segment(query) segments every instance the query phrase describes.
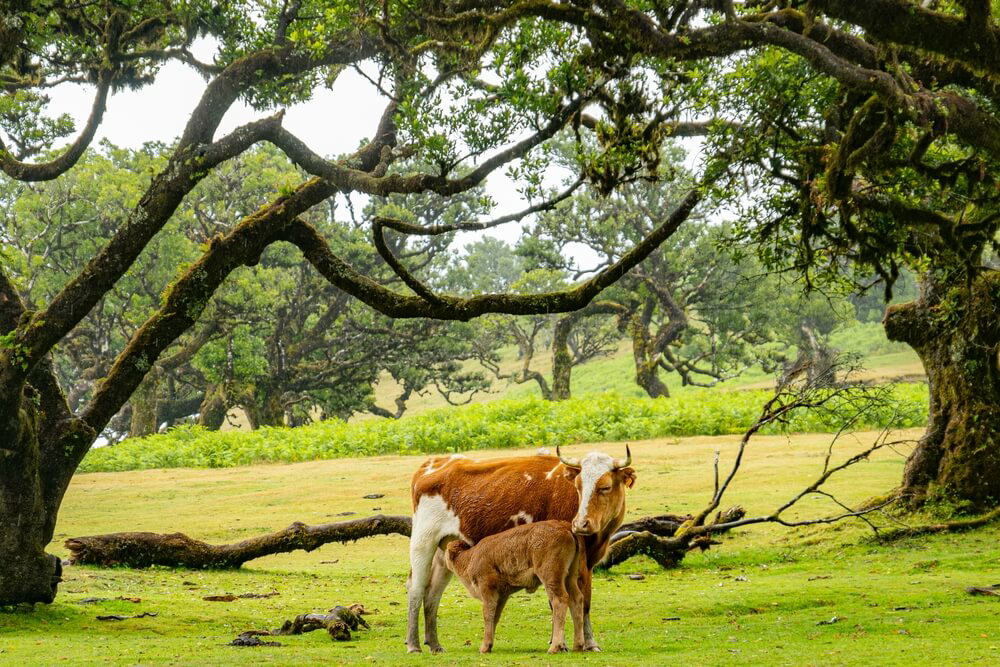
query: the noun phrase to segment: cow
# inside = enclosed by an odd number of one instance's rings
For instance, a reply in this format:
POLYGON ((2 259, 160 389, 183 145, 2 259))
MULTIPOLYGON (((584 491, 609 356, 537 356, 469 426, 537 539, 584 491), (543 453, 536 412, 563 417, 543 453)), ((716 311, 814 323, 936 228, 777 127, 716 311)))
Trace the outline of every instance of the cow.
POLYGON ((584 650, 600 651, 590 624, 591 571, 604 557, 611 537, 623 521, 625 510, 625 489, 634 485, 635 471, 630 467, 631 455, 627 445, 625 460, 616 460, 604 453, 594 451, 580 459, 563 458, 557 446, 557 456, 542 455, 506 458, 477 462, 460 455, 430 458, 417 469, 411 483, 413 514, 410 544, 410 567, 406 645, 409 652, 420 652, 419 617, 421 606, 424 610, 425 642, 435 654, 443 650, 437 638, 437 614, 440 598, 452 575, 445 562, 444 549, 449 542, 458 539, 471 546, 484 538, 521 524, 552 519, 570 521, 573 533, 584 537, 587 568, 583 570, 580 587, 584 594, 584 650))
POLYGON ((497 534, 488 536, 471 547, 460 540, 451 541, 446 550, 446 565, 462 582, 471 595, 483 602, 484 631, 480 654, 492 651, 496 629, 506 602, 513 593, 525 589, 532 593, 540 585, 544 585, 552 613, 552 630, 548 653, 568 651, 565 640, 565 620, 567 609, 572 614, 574 628, 574 650, 584 649, 583 616, 584 596, 580 588, 581 566, 586 568, 584 538, 573 533, 569 521, 549 520, 519 525, 497 534))

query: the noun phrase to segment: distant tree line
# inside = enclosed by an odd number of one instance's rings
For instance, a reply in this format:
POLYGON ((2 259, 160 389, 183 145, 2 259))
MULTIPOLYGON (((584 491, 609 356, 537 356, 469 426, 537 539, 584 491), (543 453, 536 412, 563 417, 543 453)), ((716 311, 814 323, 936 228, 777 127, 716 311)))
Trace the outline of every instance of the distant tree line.
MULTIPOLYGON (((728 226, 702 219, 690 221, 636 268, 584 309, 569 314, 487 315, 474 324, 426 319, 396 320, 368 309, 316 274, 301 254, 282 244, 269 247, 255 265, 240 269, 213 295, 198 323, 152 363, 141 385, 104 432, 109 440, 145 435, 192 418, 212 430, 221 427, 232 407, 242 407, 250 426, 298 424, 362 412, 399 418, 414 395, 432 390, 454 405, 467 402, 497 381, 534 383, 547 401, 569 398, 572 368, 629 346, 637 384, 651 397, 670 395, 663 376, 675 372, 683 385, 713 386, 756 364, 773 371, 805 365, 821 371, 832 329, 855 310, 843 297, 807 296, 765 271, 755 258, 725 247, 733 241, 728 226), (375 386, 390 377, 399 386, 391 409, 375 404, 375 386), (542 372, 537 366, 541 356, 551 356, 551 372, 542 372), (502 360, 511 347, 517 351, 516 368, 502 360)), ((611 264, 667 217, 682 194, 674 178, 630 183, 608 197, 575 183, 576 197, 539 214, 515 245, 487 236, 454 250, 454 233, 414 240, 388 234, 393 253, 424 272, 434 289, 465 295, 507 292, 530 294, 569 288, 587 274, 611 264), (580 266, 579 254, 594 258, 591 266, 580 266)), ((83 405, 136 330, 160 306, 162 286, 172 279, 170 268, 193 261, 201 249, 259 207, 271 195, 303 176, 277 149, 262 145, 218 167, 183 201, 165 233, 156 237, 130 270, 54 351, 54 368, 72 407, 83 405)), ((117 229, 154 169, 162 166, 167 146, 152 143, 134 151, 106 144, 85 154, 76 168, 58 180, 41 183, 0 181, 5 223, 4 263, 24 288, 28 307, 52 298, 87 256, 117 229)), ((355 267, 380 284, 399 286, 401 280, 365 239, 373 218, 391 217, 412 224, 458 224, 482 214, 489 197, 479 188, 449 199, 431 194, 372 198, 362 204, 336 197, 304 214, 355 267)), ((679 171, 680 156, 675 150, 670 170, 679 171)))

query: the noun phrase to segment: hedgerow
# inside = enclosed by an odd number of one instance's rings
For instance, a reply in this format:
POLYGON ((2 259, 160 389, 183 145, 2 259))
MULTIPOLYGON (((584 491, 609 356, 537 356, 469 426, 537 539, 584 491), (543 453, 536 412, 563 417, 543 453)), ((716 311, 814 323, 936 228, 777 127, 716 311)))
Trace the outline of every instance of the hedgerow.
MULTIPOLYGON (((505 400, 437 410, 396 420, 374 419, 349 423, 331 420, 297 428, 265 427, 253 432, 212 432, 195 425, 177 426, 166 433, 124 441, 118 445, 93 449, 80 465, 79 472, 115 471, 178 467, 228 467, 270 462, 296 462, 331 458, 395 454, 446 453, 481 449, 550 446, 583 442, 616 441, 673 436, 740 434, 754 421, 771 393, 767 390, 723 392, 717 391, 690 391, 671 398, 649 399, 606 393, 552 403, 535 398, 505 400)), ((899 428, 923 426, 927 419, 928 394, 926 384, 910 384, 893 387, 891 401, 865 413, 851 428, 858 430, 881 428, 891 421, 899 428)), ((770 426, 762 432, 829 432, 839 427, 842 421, 835 412, 799 411, 783 424, 770 426)))

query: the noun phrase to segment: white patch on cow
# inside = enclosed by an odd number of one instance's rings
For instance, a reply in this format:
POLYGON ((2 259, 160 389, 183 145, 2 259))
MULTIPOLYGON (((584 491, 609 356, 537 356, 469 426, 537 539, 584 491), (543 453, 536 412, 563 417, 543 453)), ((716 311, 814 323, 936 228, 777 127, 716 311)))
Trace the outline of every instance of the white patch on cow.
POLYGON ((605 474, 614 469, 614 461, 612 457, 602 452, 592 452, 581 459, 581 471, 579 475, 581 482, 581 498, 577 518, 581 520, 586 518, 588 505, 595 490, 597 481, 605 474))
POLYGON ((536 455, 543 456, 547 456, 551 455, 551 451, 546 447, 540 447, 537 452, 536 455))
POLYGON ((420 497, 412 519, 411 551, 413 543, 432 543, 435 549, 442 539, 449 537, 456 537, 471 544, 460 532, 460 519, 447 505, 440 495, 425 495, 420 497))
POLYGON ((528 482, 531 482, 533 479, 532 475, 526 472, 523 474, 525 478, 528 482))
POLYGON ((510 516, 510 520, 513 525, 516 526, 523 524, 528 524, 533 522, 533 516, 522 510, 518 514, 510 516))
POLYGON ((545 478, 550 480, 555 473, 562 465, 562 463, 557 463, 555 467, 550 470, 546 475, 545 478))

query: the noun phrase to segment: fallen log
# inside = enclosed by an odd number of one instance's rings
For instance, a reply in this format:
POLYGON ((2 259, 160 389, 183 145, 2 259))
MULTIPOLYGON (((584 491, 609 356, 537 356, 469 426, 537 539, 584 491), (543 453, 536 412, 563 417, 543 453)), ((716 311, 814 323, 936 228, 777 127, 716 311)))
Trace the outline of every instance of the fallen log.
MULTIPOLYGON (((411 522, 410 517, 395 515, 377 515, 368 518, 310 526, 297 521, 281 531, 230 544, 214 545, 191 538, 182 533, 163 534, 147 532, 128 532, 69 538, 64 545, 70 550, 69 563, 74 564, 143 568, 155 565, 199 569, 233 569, 241 567, 244 562, 263 556, 300 550, 311 551, 327 543, 352 541, 371 536, 393 534, 410 536, 411 522)), ((690 548, 707 548, 708 544, 703 540, 692 546, 698 535, 689 535, 678 539, 676 547, 669 542, 684 523, 692 519, 691 515, 659 515, 640 519, 623 525, 613 537, 608 557, 600 567, 611 567, 635 555, 649 554, 665 567, 676 566, 690 548)))
POLYGON ((71 538, 64 543, 70 551, 70 564, 90 564, 108 566, 124 565, 135 569, 158 565, 173 567, 229 569, 239 568, 244 562, 264 556, 298 550, 311 551, 327 543, 352 541, 377 535, 398 534, 409 537, 411 522, 409 517, 376 515, 368 518, 310 526, 297 521, 281 531, 231 544, 213 545, 191 538, 181 533, 163 534, 144 532, 130 532, 71 538))
POLYGON ((622 526, 612 539, 605 557, 598 567, 604 569, 609 569, 637 555, 646 555, 654 559, 661 567, 669 569, 678 566, 688 552, 694 549, 705 550, 719 542, 711 539, 712 535, 722 534, 731 528, 725 524, 743 519, 746 511, 739 505, 717 514, 714 523, 695 526, 689 524, 695 519, 691 516, 664 515, 657 517, 648 517, 622 526))
POLYGON ((611 538, 611 542, 624 538, 628 533, 647 532, 663 537, 672 537, 684 523, 693 519, 693 515, 678 515, 667 514, 641 518, 635 521, 623 524, 611 538))

